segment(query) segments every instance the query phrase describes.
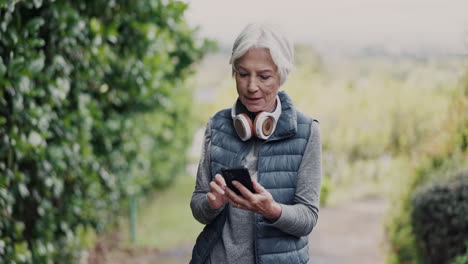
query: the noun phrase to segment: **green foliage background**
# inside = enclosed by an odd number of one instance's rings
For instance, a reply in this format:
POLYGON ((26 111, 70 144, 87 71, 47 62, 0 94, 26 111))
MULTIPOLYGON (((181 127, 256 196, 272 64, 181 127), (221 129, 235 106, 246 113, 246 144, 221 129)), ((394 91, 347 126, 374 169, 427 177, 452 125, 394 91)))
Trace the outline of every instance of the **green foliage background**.
POLYGON ((183 16, 186 4, 175 1, 150 0, 134 1, 55 1, 51 0, 15 1, 0 0, 0 256, 2 263, 72 263, 81 244, 80 239, 89 229, 104 230, 129 194, 169 184, 184 166, 186 148, 191 139, 191 92, 183 82, 191 73, 190 66, 202 57, 212 45, 209 41, 198 39, 195 30, 188 27, 183 16))

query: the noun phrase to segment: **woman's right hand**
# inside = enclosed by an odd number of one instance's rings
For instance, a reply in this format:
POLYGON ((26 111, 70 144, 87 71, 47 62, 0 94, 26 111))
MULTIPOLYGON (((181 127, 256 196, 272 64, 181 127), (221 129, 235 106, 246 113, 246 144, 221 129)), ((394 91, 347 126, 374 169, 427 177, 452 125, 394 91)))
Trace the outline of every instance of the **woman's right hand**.
POLYGON ((211 191, 207 193, 208 202, 211 209, 218 209, 220 208, 229 201, 226 194, 225 190, 226 188, 226 184, 223 177, 219 174, 215 174, 215 180, 210 182, 209 186, 211 191))

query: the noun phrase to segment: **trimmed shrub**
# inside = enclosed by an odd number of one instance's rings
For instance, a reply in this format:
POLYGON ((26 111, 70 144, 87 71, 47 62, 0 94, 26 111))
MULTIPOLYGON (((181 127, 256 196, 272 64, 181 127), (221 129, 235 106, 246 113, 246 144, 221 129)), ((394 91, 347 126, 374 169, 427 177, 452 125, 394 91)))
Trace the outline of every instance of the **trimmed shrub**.
POLYGON ((108 1, 38 0, 10 1, 0 0, 0 263, 73 263, 80 244, 80 235, 90 229, 103 230, 115 215, 129 194, 169 183, 184 167, 185 153, 192 134, 190 121, 191 93, 182 83, 191 72, 190 66, 204 54, 210 46, 208 42, 197 39, 195 31, 187 26, 183 16, 186 4, 170 0, 108 1))
POLYGON ((439 264, 450 263, 457 256, 467 251, 465 241, 468 236, 468 171, 459 172, 457 176, 447 181, 434 183, 423 187, 415 192, 412 201, 413 208, 412 215, 412 224, 423 263, 432 264, 439 264))

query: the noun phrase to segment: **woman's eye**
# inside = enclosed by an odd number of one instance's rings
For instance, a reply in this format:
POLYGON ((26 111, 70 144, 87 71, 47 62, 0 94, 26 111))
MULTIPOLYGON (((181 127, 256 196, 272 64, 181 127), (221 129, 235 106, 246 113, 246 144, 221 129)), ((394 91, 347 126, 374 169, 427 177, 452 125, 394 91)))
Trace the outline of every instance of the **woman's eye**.
POLYGON ((249 74, 243 73, 239 73, 239 76, 241 77, 245 77, 249 74))
POLYGON ((272 76, 261 75, 260 76, 262 80, 266 80, 270 78, 272 76))

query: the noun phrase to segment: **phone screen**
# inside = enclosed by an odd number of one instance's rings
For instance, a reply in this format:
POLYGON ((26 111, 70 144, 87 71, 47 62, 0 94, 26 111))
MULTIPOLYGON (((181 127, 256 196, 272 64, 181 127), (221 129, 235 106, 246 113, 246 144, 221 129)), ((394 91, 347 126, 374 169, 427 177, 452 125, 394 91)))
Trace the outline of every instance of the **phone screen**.
POLYGON ((228 187, 232 190, 238 195, 243 196, 240 192, 232 183, 234 180, 239 182, 242 184, 253 193, 255 193, 254 189, 253 188, 252 182, 248 169, 244 167, 239 167, 241 168, 225 168, 221 169, 223 178, 224 178, 228 187))

